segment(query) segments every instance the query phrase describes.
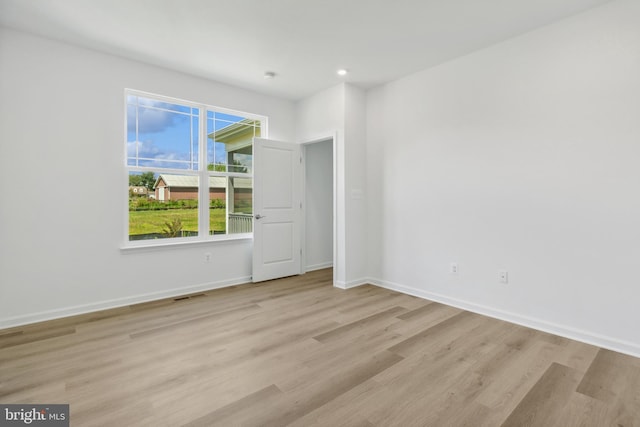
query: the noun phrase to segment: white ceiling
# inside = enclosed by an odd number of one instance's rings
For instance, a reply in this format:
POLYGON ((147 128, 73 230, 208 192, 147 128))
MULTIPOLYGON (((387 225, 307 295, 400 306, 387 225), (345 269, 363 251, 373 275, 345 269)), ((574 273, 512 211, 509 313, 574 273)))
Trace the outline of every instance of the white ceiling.
POLYGON ((345 80, 365 89, 441 63, 604 3, 609 0, 266 0, 0 0, 0 24, 75 44, 265 93, 291 99, 300 99, 345 80), (336 75, 337 68, 348 68, 350 72, 344 79, 336 75), (273 71, 278 75, 272 80, 263 79, 264 71, 273 71))

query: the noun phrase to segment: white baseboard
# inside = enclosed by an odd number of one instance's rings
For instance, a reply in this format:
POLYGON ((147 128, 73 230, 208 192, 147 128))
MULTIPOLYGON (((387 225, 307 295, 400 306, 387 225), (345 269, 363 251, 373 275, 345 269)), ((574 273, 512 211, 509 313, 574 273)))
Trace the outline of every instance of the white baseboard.
POLYGON ((582 342, 640 358, 640 344, 616 339, 567 326, 549 322, 544 320, 529 317, 457 299, 411 287, 378 279, 369 278, 368 283, 384 288, 429 300, 501 320, 549 333, 582 342))
POLYGON ((218 282, 212 282, 162 291, 115 299, 99 302, 30 314, 0 319, 0 329, 4 329, 34 323, 104 310, 152 301, 227 287, 251 282, 251 276, 247 276, 218 282))
POLYGON ((305 268, 305 272, 309 272, 327 268, 333 267, 333 262, 328 262, 322 263, 306 266, 305 268))
POLYGON ((352 280, 347 282, 341 281, 336 281, 335 285, 333 286, 342 289, 348 289, 371 283, 369 279, 367 278, 362 278, 360 279, 352 280))

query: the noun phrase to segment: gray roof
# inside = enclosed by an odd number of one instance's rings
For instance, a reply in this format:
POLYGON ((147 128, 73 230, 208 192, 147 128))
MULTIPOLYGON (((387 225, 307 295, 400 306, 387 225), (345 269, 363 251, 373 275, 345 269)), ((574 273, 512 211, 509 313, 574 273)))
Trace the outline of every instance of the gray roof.
MULTIPOLYGON (((154 187, 155 188, 161 178, 168 187, 198 187, 198 177, 193 175, 184 175, 160 174, 156 180, 154 187)), ((217 176, 209 176, 209 188, 226 188, 226 178, 217 176)), ((252 178, 240 178, 234 177, 234 188, 252 188, 252 178)))

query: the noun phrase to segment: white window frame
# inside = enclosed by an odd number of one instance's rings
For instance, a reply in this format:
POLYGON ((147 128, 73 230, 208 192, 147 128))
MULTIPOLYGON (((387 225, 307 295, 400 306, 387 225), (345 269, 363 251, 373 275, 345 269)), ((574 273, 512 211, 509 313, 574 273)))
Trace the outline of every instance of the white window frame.
POLYGON ((122 249, 169 247, 179 245, 186 245, 245 239, 253 239, 253 232, 228 234, 228 200, 225 214, 227 234, 209 235, 209 196, 210 192, 208 184, 209 176, 251 178, 253 189, 255 185, 253 178, 253 167, 251 173, 225 172, 211 171, 207 170, 207 149, 208 145, 207 124, 207 112, 210 111, 252 119, 260 122, 260 137, 268 139, 268 117, 251 113, 156 94, 127 88, 124 92, 124 174, 126 178, 126 191, 122 191, 126 197, 125 201, 124 242, 122 249), (128 166, 127 139, 127 96, 137 96, 199 109, 199 127, 198 170, 136 166, 128 166), (143 240, 129 240, 129 206, 128 202, 129 176, 130 172, 149 172, 198 176, 198 236, 143 240))

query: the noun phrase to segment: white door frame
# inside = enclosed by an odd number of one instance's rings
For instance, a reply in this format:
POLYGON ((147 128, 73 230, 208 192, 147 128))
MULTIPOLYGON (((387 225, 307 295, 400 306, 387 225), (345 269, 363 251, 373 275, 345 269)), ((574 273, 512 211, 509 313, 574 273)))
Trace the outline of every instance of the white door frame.
POLYGON ((335 287, 337 282, 338 262, 339 258, 338 255, 339 251, 337 235, 338 229, 338 202, 337 197, 338 193, 337 189, 338 181, 338 153, 337 146, 338 136, 336 131, 323 136, 301 142, 301 146, 303 159, 302 166, 302 192, 303 214, 301 217, 301 243, 302 253, 300 274, 306 273, 306 214, 307 208, 306 185, 306 170, 307 146, 316 143, 332 141, 332 164, 333 186, 332 196, 333 202, 333 206, 332 210, 333 214, 332 247, 333 245, 333 284, 335 287))

